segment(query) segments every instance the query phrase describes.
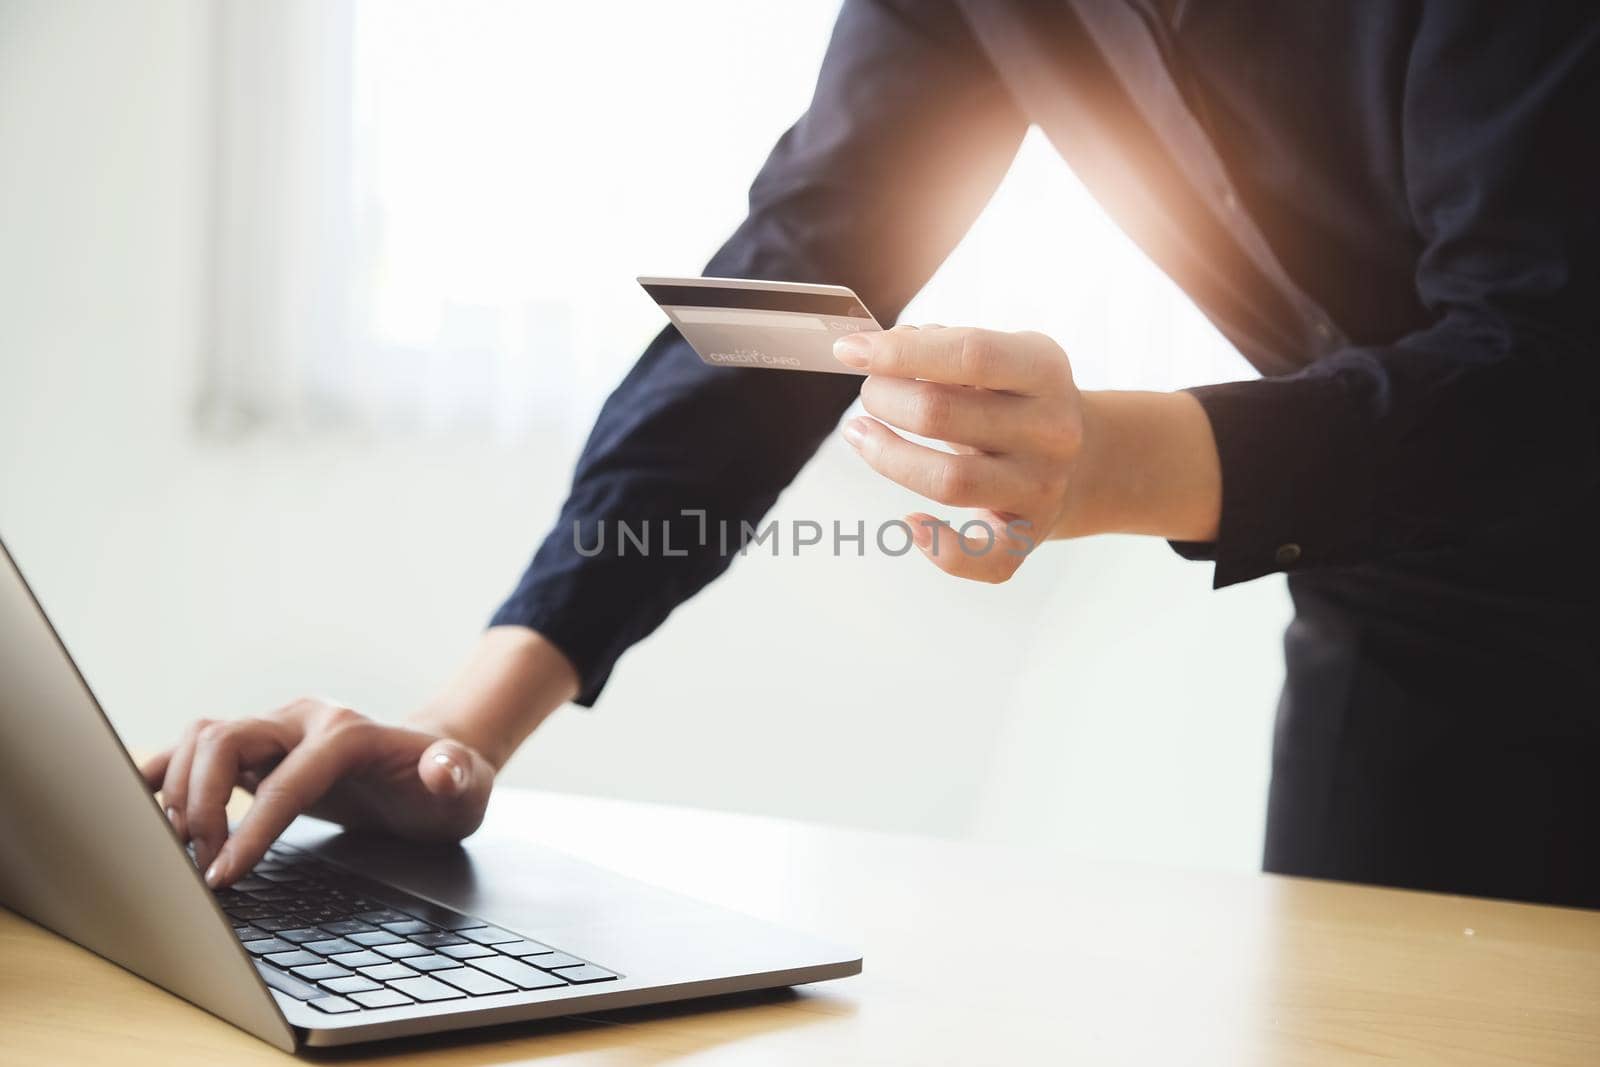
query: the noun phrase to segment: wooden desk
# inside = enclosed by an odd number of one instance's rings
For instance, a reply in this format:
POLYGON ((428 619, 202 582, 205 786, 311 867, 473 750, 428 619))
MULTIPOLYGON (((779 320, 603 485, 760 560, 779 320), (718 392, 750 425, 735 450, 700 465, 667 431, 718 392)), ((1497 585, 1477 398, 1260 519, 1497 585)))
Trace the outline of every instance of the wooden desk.
MULTIPOLYGON (((1025 852, 615 801, 509 790, 498 796, 486 834, 524 826, 545 843, 639 878, 862 946, 867 964, 863 976, 785 992, 421 1039, 314 1057, 426 1064, 783 1065, 866 1064, 1302 1064, 1383 1062, 1452 1064, 1600 1064, 1600 914, 1286 879, 1090 866, 1025 852)), ((268 1046, 8 912, 0 911, 0 1064, 213 1065, 294 1062, 268 1046)))

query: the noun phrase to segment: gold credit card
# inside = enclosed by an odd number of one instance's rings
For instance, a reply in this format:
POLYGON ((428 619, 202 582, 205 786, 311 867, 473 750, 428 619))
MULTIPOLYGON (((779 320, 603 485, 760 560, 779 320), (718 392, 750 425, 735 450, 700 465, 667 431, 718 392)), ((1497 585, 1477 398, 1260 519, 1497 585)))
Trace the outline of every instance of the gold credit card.
POLYGON ((858 375, 865 373, 840 364, 832 354, 833 341, 848 334, 882 330, 852 289, 840 286, 739 279, 639 277, 638 282, 658 304, 705 363, 723 367, 809 371, 858 375))

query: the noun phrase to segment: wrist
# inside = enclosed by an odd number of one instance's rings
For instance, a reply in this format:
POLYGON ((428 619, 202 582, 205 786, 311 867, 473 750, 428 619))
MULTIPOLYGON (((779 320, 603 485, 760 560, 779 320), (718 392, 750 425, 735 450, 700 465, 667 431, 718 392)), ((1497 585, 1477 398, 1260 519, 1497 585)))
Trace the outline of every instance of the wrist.
POLYGON ((1208 541, 1216 539, 1221 503, 1220 464, 1208 417, 1199 402, 1189 393, 1099 391, 1082 393, 1083 441, 1069 478, 1068 500, 1053 537, 1075 537, 1114 532, 1153 535, 1177 540, 1208 541))
POLYGON ((1109 528, 1108 495, 1102 484, 1107 480, 1104 457, 1107 432, 1104 426, 1107 416, 1101 391, 1080 392, 1081 428, 1079 451, 1071 463, 1063 512, 1049 536, 1054 540, 1087 536, 1104 532, 1109 528))
POLYGON ((498 769, 504 766, 521 742, 561 705, 576 696, 579 682, 574 667, 562 652, 537 632, 521 627, 503 626, 487 629, 458 675, 436 698, 410 718, 413 725, 461 741, 477 750, 498 769))
POLYGON ((468 746, 484 757, 498 772, 515 752, 516 743, 508 734, 481 720, 472 707, 454 703, 445 692, 407 718, 407 725, 442 738, 448 738, 468 746))

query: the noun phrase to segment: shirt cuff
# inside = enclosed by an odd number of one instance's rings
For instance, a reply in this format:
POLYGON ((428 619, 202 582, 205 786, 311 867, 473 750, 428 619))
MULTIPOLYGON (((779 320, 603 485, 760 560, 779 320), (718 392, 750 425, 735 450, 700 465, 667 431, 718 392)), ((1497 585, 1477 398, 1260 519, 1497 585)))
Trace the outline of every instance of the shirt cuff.
POLYGON ((1171 542, 1172 549, 1185 558, 1214 562, 1214 589, 1278 572, 1300 570, 1352 559, 1371 541, 1374 445, 1352 434, 1345 385, 1336 379, 1317 376, 1293 376, 1198 387, 1190 390, 1208 415, 1219 456, 1223 489, 1218 539, 1213 543, 1171 542))

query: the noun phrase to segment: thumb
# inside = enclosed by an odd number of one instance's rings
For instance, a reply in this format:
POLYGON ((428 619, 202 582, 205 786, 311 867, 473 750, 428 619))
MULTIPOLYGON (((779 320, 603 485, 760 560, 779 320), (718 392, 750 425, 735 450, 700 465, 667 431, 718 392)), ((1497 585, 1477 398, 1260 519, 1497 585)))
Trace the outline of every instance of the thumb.
POLYGON ((418 759, 418 774, 428 792, 441 798, 458 799, 476 791, 486 791, 492 777, 492 772, 485 760, 466 745, 451 739, 442 739, 429 745, 418 759))

